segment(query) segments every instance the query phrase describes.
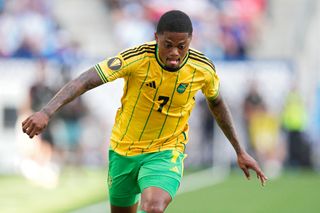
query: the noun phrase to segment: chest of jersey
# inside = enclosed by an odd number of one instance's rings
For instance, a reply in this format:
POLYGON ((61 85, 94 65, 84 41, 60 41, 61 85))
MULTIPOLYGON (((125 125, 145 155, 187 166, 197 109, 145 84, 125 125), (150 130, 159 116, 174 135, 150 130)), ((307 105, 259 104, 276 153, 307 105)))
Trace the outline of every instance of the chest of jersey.
POLYGON ((170 72, 163 69, 155 62, 154 65, 152 62, 146 66, 140 69, 135 70, 132 83, 136 86, 136 92, 139 92, 140 106, 138 107, 145 107, 144 106, 149 108, 151 104, 153 109, 163 113, 173 113, 173 114, 181 112, 185 110, 189 111, 195 103, 194 97, 196 93, 202 86, 204 84, 203 79, 199 74, 196 69, 191 67, 185 66, 178 71, 174 72, 170 72))

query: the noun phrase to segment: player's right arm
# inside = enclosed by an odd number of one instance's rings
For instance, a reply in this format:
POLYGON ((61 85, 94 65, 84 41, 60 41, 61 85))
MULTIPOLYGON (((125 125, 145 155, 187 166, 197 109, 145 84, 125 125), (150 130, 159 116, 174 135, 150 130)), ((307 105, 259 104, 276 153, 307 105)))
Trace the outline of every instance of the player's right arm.
POLYGON ((94 68, 90 68, 90 69, 82 74, 76 78, 70 81, 58 91, 58 93, 39 111, 30 116, 22 122, 22 128, 23 132, 27 134, 31 138, 39 134, 44 130, 53 114, 59 110, 59 109, 73 100, 84 93, 104 83, 103 82, 94 68))

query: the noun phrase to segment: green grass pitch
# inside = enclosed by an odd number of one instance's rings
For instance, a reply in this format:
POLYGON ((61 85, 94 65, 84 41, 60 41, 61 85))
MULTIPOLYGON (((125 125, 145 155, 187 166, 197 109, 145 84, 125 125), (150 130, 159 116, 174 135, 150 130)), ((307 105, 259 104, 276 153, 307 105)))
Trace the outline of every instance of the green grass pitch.
MULTIPOLYGON (((280 177, 274 180, 269 180, 266 186, 262 187, 257 179, 254 176, 250 181, 246 180, 238 168, 236 172, 232 172, 230 176, 217 184, 208 185, 200 189, 185 193, 180 193, 169 206, 166 213, 276 213, 320 213, 320 174, 309 171, 287 171, 280 177)), ((107 195, 105 182, 107 173, 105 169, 89 170, 79 169, 63 171, 58 187, 54 189, 45 189, 34 185, 19 176, 0 176, 0 212, 12 213, 60 212, 70 212, 97 203, 101 203, 105 210, 107 195)), ((193 181, 203 181, 200 179, 193 181)))
POLYGON ((320 175, 312 172, 299 172, 286 172, 280 177, 274 180, 269 180, 265 187, 261 186, 255 177, 251 177, 251 181, 247 181, 241 173, 232 173, 231 176, 221 183, 203 188, 198 190, 177 196, 168 208, 166 213, 177 213, 181 212, 186 213, 236 213, 299 213, 303 212, 308 213, 316 213, 320 212, 320 175))

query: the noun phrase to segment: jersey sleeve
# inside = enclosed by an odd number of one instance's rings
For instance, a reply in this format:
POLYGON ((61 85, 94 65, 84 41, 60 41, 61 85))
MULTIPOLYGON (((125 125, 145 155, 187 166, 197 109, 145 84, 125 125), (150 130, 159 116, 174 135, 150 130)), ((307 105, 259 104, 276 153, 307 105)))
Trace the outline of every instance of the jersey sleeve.
POLYGON ((205 76, 205 83, 203 87, 202 88, 202 92, 205 96, 206 98, 210 100, 214 100, 219 94, 220 80, 217 74, 213 69, 212 72, 207 72, 205 76))
POLYGON ((125 61, 119 53, 117 56, 105 59, 94 66, 98 74, 103 82, 105 83, 113 81, 118 78, 124 78, 124 77, 129 75, 131 68, 127 66, 125 61))

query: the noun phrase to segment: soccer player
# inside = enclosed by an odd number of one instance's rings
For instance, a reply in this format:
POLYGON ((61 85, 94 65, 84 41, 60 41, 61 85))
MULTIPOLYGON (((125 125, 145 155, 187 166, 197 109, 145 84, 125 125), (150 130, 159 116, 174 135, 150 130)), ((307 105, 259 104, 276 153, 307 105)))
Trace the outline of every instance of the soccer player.
POLYGON ((99 63, 65 85, 40 111, 33 114, 22 123, 23 130, 31 138, 41 132, 47 125, 50 119, 56 111, 74 99, 87 91, 118 78, 124 78, 125 84, 121 101, 122 105, 117 112, 110 142, 109 157, 109 169, 108 182, 111 211, 115 213, 137 212, 138 202, 141 194, 140 212, 159 213, 164 211, 177 192, 183 172, 184 151, 188 140, 188 119, 195 103, 195 95, 197 91, 201 90, 208 102, 209 107, 214 117, 235 150, 239 167, 244 171, 246 177, 250 178, 249 169, 254 170, 263 185, 267 179, 255 160, 240 146, 232 121, 230 113, 219 92, 219 79, 212 62, 199 51, 189 48, 193 30, 190 18, 184 12, 173 10, 162 15, 158 23, 154 41, 124 51, 113 57, 99 63))

